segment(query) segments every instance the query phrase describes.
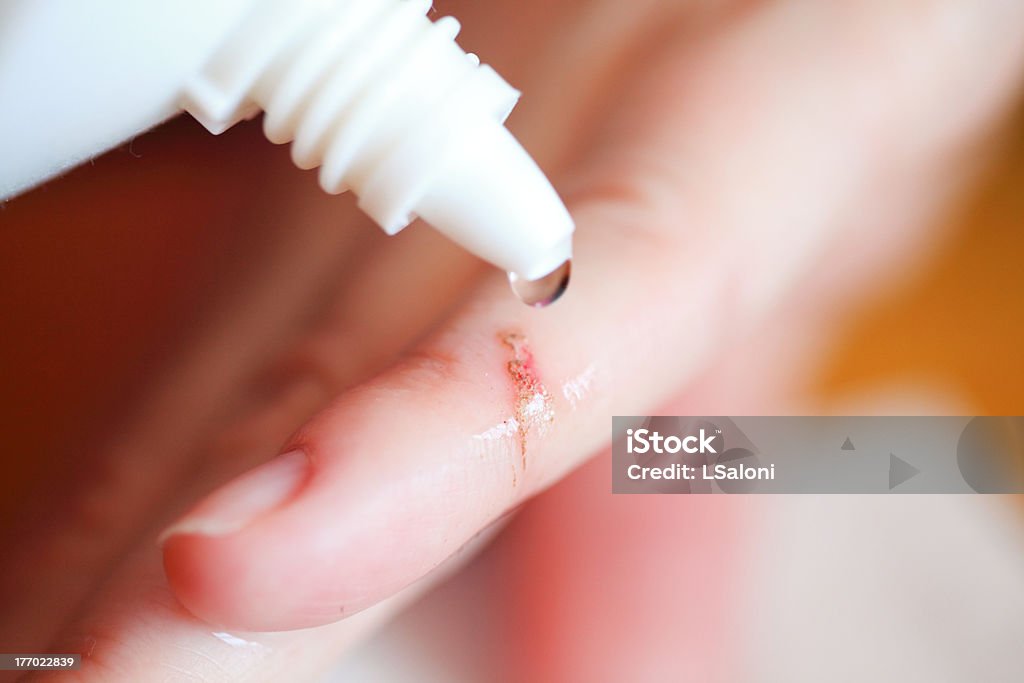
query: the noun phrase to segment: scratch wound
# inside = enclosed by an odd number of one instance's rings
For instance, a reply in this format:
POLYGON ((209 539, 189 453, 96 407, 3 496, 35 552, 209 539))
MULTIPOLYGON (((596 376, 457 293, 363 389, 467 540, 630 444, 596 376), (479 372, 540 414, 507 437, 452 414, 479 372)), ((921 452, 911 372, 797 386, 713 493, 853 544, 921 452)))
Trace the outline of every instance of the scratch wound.
POLYGON ((542 434, 547 431, 554 419, 553 401, 551 395, 538 376, 532 353, 525 337, 520 334, 507 332, 499 334, 499 338, 505 346, 510 349, 512 356, 506 367, 515 387, 514 426, 518 437, 521 459, 521 467, 525 472, 527 461, 527 440, 531 431, 542 434))

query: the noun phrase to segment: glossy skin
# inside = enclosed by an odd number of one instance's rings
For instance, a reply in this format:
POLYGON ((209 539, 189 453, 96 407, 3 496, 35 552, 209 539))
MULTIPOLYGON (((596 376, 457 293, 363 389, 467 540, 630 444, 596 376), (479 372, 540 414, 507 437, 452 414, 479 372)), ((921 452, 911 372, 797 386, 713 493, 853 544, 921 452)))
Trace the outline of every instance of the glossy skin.
MULTIPOLYGON (((193 436, 104 500, 103 520, 117 520, 85 550, 78 534, 57 535, 49 553, 23 560, 20 571, 32 581, 7 581, 9 617, 35 649, 90 651, 79 680, 144 680, 157 667, 202 674, 205 680, 281 680, 283 668, 313 673, 328 665, 344 647, 428 584, 418 583, 489 525, 605 448, 610 414, 774 412, 785 386, 799 376, 806 350, 842 303, 867 290, 926 242, 931 221, 1015 96, 1024 68, 1024 6, 1000 2, 697 3, 540 1, 438 3, 467 26, 463 41, 527 93, 511 125, 555 180, 579 225, 571 287, 548 311, 529 310, 511 296, 503 273, 490 272, 423 229, 386 242, 360 225, 339 230, 339 213, 363 224, 349 206, 314 196, 313 182, 270 156, 266 195, 233 189, 283 226, 260 271, 204 331, 187 342, 172 380, 156 388, 124 437, 102 457, 116 469, 184 432, 193 436), (153 543, 158 531, 214 488, 273 455, 298 448, 309 462, 282 505, 216 536, 185 532, 170 536, 160 554, 153 543), (512 332, 529 340, 536 373, 554 400, 551 428, 480 444, 478 436, 516 412, 517 392, 504 369, 511 358, 499 335, 512 332), (325 629, 249 638, 262 646, 229 645, 211 632, 277 631, 333 623, 325 629), (52 557, 72 557, 74 584, 52 588, 67 566, 52 557), (584 395, 570 400, 565 384, 589 375, 584 395), (242 379, 254 375, 273 378, 258 395, 242 379)), ((658 629, 672 613, 694 628, 720 623, 727 596, 703 571, 729 572, 743 508, 718 501, 686 501, 688 515, 671 516, 673 500, 608 500, 606 482, 591 469, 528 512, 536 543, 516 543, 531 583, 517 608, 531 629, 511 646, 513 665, 533 674, 581 673, 609 649, 617 628, 658 629), (700 602, 658 593, 626 597, 621 573, 658 564, 707 585, 700 602), (649 533, 585 537, 586 523, 572 524, 558 495, 591 524, 657 518, 649 533), (558 605, 544 585, 572 586, 568 574, 608 587, 607 609, 587 595, 560 594, 558 605), (668 532, 702 549, 702 559, 656 542, 668 532), (620 551, 634 567, 599 560, 620 551), (571 535, 556 544, 551 529, 571 535)), ((671 671, 675 651, 654 646, 651 671, 671 671)), ((707 680, 728 676, 710 659, 697 668, 707 680)))

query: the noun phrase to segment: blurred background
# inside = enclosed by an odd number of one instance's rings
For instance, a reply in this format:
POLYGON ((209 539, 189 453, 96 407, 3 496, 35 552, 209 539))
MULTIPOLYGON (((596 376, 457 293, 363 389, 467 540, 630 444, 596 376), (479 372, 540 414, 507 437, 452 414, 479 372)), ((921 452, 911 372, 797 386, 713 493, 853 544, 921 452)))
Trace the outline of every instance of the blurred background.
MULTIPOLYGON (((601 457, 526 507, 472 563, 338 666, 337 680, 481 681, 497 667, 511 679, 618 680, 683 670, 695 680, 809 680, 884 677, 888 680, 1020 680, 1024 675, 1024 543, 1024 507, 1010 497, 789 498, 608 500, 607 465, 601 457), (636 546, 635 521, 672 519, 645 527, 659 544, 636 546), (722 524, 735 533, 722 543, 722 524)), ((270 208, 249 200, 275 185, 288 167, 287 152, 263 143, 256 124, 245 124, 216 139, 180 118, 0 208, 0 284, 4 316, 0 345, 0 408, 4 435, 0 535, 7 548, 22 542, 26 519, 51 524, 71 513, 85 528, 106 529, 105 495, 132 482, 132 472, 106 468, 96 453, 114 448, 128 424, 143 422, 161 448, 187 448, 261 389, 250 370, 285 346, 303 323, 316 318, 334 286, 328 274, 346 268, 342 235, 303 240, 302 231, 324 231, 312 221, 281 230, 270 208), (71 496, 85 479, 102 483, 95 496, 71 496), (214 373, 217 381, 195 388, 189 378, 214 373)), ((854 308, 830 331, 828 347, 786 399, 787 412, 1024 414, 1024 190, 1024 115, 997 136, 990 161, 937 225, 931 254, 854 308)), ((307 179, 295 198, 315 211, 337 211, 307 179)), ((368 229, 360 240, 384 239, 368 229)))

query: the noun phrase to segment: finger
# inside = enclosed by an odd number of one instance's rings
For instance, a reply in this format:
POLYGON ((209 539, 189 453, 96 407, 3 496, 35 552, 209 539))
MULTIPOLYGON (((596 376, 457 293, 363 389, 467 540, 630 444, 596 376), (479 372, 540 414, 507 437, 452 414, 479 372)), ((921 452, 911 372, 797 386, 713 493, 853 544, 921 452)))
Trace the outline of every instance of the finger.
MULTIPOLYGON (((322 680, 347 652, 433 585, 433 581, 421 582, 350 619, 318 629, 284 633, 256 634, 213 627, 186 612, 169 592, 151 539, 146 539, 107 580, 54 642, 49 644, 48 651, 82 653, 82 663, 71 679, 80 683, 126 683, 155 680, 198 680, 207 683, 218 683, 322 680)), ((442 580, 463 564, 463 555, 442 567, 432 580, 442 580)), ((66 673, 37 674, 32 680, 69 680, 66 673)))
POLYGON ((716 317, 716 293, 685 298, 663 290, 671 282, 678 293, 699 291, 714 275, 699 266, 678 278, 672 261, 652 246, 625 239, 621 220, 639 218, 623 206, 578 206, 576 216, 591 236, 578 250, 580 267, 567 299, 554 311, 534 312, 519 305, 498 282, 438 336, 386 374, 343 396, 302 429, 285 448, 292 453, 242 477, 207 499, 172 530, 165 546, 166 569, 177 593, 189 608, 214 623, 254 630, 276 630, 321 624, 360 610, 417 579, 457 549, 481 527, 555 479, 595 449, 606 437, 608 415, 639 413, 676 383, 680 369, 710 351, 710 337, 683 335, 687 319, 716 317), (661 297, 679 302, 680 319, 660 320, 661 297), (607 282, 602 274, 623 268, 631 278, 607 282), (612 404, 614 397, 644 397, 642 402, 612 404), (681 342, 672 349, 659 335, 681 342), (590 302, 600 302, 602 315, 596 315, 590 302))

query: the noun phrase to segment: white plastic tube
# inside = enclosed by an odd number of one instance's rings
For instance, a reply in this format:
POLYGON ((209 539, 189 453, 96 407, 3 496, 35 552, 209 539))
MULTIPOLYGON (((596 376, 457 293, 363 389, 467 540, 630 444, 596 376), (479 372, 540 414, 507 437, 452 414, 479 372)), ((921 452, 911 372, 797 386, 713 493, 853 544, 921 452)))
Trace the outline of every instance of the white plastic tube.
POLYGON ((520 94, 453 41, 460 27, 454 19, 427 20, 428 0, 69 0, 10 0, 0 4, 0 199, 16 194, 185 110, 215 134, 263 110, 266 136, 275 143, 292 142, 292 158, 300 168, 320 167, 320 184, 330 193, 354 190, 361 206, 388 234, 395 234, 418 215, 467 249, 522 279, 535 280, 551 273, 571 257, 572 219, 545 176, 503 125, 520 94))

